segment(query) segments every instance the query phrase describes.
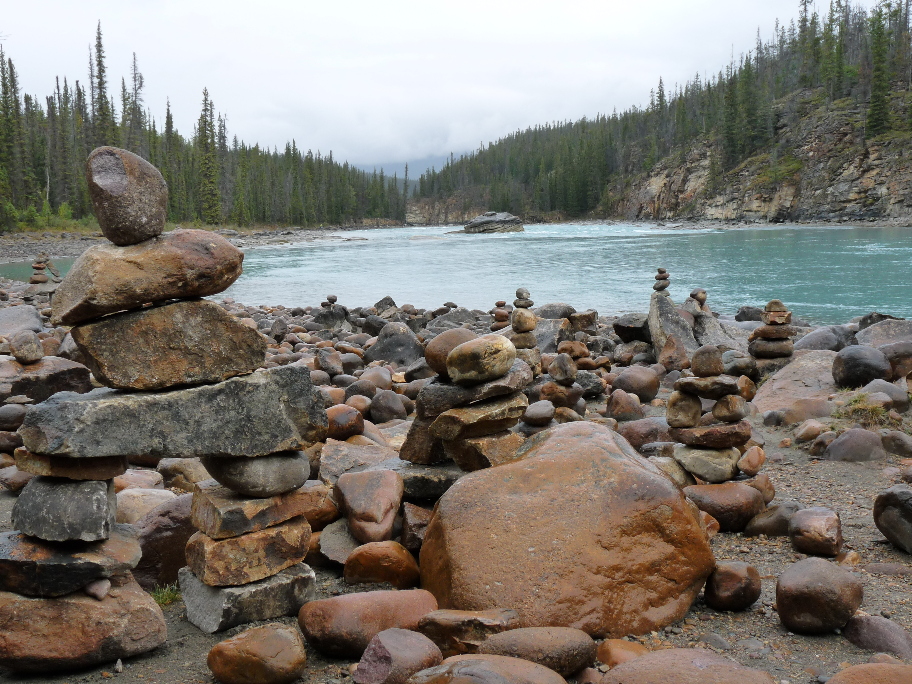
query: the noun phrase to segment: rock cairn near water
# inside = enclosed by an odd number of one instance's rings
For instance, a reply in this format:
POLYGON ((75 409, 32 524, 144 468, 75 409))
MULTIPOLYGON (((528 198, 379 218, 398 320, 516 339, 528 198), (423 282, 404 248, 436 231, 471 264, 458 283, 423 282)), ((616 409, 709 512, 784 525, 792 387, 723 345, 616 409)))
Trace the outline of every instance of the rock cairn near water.
POLYGON ((400 458, 418 464, 435 464, 450 458, 464 471, 472 471, 512 461, 524 440, 522 435, 510 431, 528 407, 528 401, 522 391, 532 380, 532 373, 527 363, 518 358, 514 344, 504 336, 496 334, 478 336, 464 328, 456 328, 440 334, 429 343, 425 352, 426 363, 437 373, 437 377, 426 384, 417 395, 416 405, 417 413, 400 452, 400 458))
MULTIPOLYGON (((142 591, 130 572, 141 558, 140 545, 129 527, 117 525, 113 478, 125 474, 130 458, 203 457, 215 476, 259 497, 302 486, 310 466, 295 451, 324 436, 326 421, 320 397, 311 386, 306 368, 286 367, 254 373, 264 362, 266 344, 261 335, 208 301, 195 298, 227 289, 241 273, 242 253, 218 235, 197 229, 163 234, 167 188, 157 170, 139 157, 115 148, 101 148, 90 155, 85 171, 102 232, 118 244, 93 246, 76 261, 54 297, 51 319, 73 326, 72 339, 102 388, 83 394, 62 391, 29 409, 18 432, 24 445, 14 452, 18 469, 34 476, 22 491, 12 511, 13 532, 0 537, 0 624, 5 637, 0 644, 0 664, 13 670, 36 671, 77 668, 136 655, 161 645, 167 636, 163 615, 151 596, 142 591)), ((219 483, 209 480, 194 499, 194 515, 214 536, 198 535, 187 546, 192 571, 181 571, 181 583, 190 622, 225 625, 227 612, 234 623, 296 612, 313 586, 313 572, 300 562, 306 554, 311 529, 292 504, 270 499, 272 505, 238 500, 231 490, 218 491, 224 507, 215 513, 202 505, 211 502, 219 483), (283 602, 271 595, 267 614, 245 588, 232 587, 234 603, 224 597, 225 584, 241 585, 291 566, 283 602), (240 530, 261 535, 220 546, 213 539, 240 534, 236 516, 231 527, 218 514, 258 506, 260 528, 275 526, 282 531, 240 530)))
POLYGON ((657 292, 661 292, 667 289, 670 285, 670 276, 665 268, 659 268, 655 277, 656 282, 653 285, 653 290, 657 292))
POLYGON ((511 341, 516 349, 517 358, 526 362, 532 370, 534 375, 539 375, 541 371, 541 353, 537 346, 537 342, 534 332, 538 324, 538 317, 531 309, 534 303, 530 298, 530 291, 525 288, 518 288, 516 292, 516 298, 513 303, 514 308, 510 318, 510 323, 512 331, 511 341))
POLYGON ((779 299, 772 299, 765 307, 761 315, 761 321, 763 325, 755 329, 749 336, 749 353, 757 359, 762 360, 761 365, 767 366, 774 371, 781 367, 782 361, 791 357, 794 351, 794 344, 791 338, 797 333, 791 325, 792 313, 779 299))
POLYGON ((744 393, 749 392, 749 379, 725 375, 721 350, 714 346, 708 345, 699 348, 693 355, 691 366, 693 376, 679 378, 674 385, 674 390, 668 399, 666 416, 670 435, 678 444, 674 446, 674 459, 684 470, 706 482, 716 484, 731 480, 740 472, 739 463, 754 476, 765 459, 761 453, 751 452, 750 458, 742 463, 741 447, 750 441, 752 432, 748 418, 748 408, 744 393), (709 414, 703 416, 703 400, 713 401, 709 414))
POLYGON ((495 303, 495 307, 490 312, 494 319, 490 327, 491 332, 495 332, 511 326, 511 311, 506 308, 507 304, 505 300, 500 300, 495 303))

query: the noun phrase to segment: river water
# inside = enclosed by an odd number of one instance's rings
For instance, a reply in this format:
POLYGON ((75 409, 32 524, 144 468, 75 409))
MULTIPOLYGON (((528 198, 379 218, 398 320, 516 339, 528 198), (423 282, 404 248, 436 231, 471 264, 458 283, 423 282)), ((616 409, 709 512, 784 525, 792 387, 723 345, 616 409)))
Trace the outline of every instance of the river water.
MULTIPOLYGON (((448 301, 473 308, 488 309, 499 299, 512 301, 516 287, 528 287, 536 304, 564 300, 579 309, 593 308, 603 313, 647 310, 656 267, 667 268, 671 275, 670 293, 676 302, 682 302, 694 287, 704 287, 709 293, 709 304, 719 313, 734 313, 741 304, 761 305, 772 298, 780 298, 800 317, 818 324, 840 323, 873 310, 912 318, 912 301, 906 281, 912 266, 912 232, 904 228, 782 226, 755 228, 683 230, 624 224, 560 224, 527 226, 524 233, 481 235, 447 234, 453 227, 414 227, 343 232, 338 239, 248 249, 245 258, 243 275, 224 295, 249 304, 315 305, 330 293, 338 296, 340 303, 352 306, 370 305, 389 294, 399 304, 410 303, 418 307, 436 307, 448 301)), ((0 275, 10 275, 15 265, 0 266, 0 275)))

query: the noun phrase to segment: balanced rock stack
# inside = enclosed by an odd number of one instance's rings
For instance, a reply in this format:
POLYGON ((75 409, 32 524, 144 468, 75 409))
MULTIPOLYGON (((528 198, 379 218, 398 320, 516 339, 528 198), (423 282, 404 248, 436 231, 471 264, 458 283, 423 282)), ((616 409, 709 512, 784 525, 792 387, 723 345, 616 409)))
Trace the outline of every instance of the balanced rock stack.
POLYGON ((512 334, 510 338, 516 350, 517 358, 527 363, 536 377, 541 371, 541 353, 537 346, 536 339, 534 332, 538 323, 538 319, 531 309, 534 303, 530 298, 530 292, 525 288, 519 288, 516 292, 516 298, 513 303, 514 307, 510 319, 512 334))
POLYGON ((511 313, 509 309, 507 309, 507 304, 505 300, 500 300, 495 303, 495 307, 489 313, 494 316, 494 320, 490 326, 490 331, 495 332, 511 326, 511 313))
POLYGON ((791 357, 794 351, 794 342, 790 339, 797 331, 791 326, 792 314, 780 300, 774 299, 767 304, 761 314, 761 320, 763 325, 753 330, 749 337, 749 353, 754 357, 760 359, 781 359, 791 357))
POLYGON ((658 268, 655 277, 656 282, 653 285, 653 290, 657 292, 663 291, 669 287, 670 283, 670 277, 666 269, 662 268, 658 268))
POLYGON ((527 363, 517 358, 517 352, 512 342, 503 335, 495 334, 480 336, 464 328, 456 328, 440 334, 428 344, 425 354, 426 362, 438 376, 423 386, 416 398, 416 415, 400 453, 401 459, 420 464, 432 464, 451 459, 463 470, 471 471, 512 461, 524 440, 523 436, 508 430, 518 422, 529 403, 522 391, 532 380, 532 373, 527 363))
MULTIPOLYGON (((83 394, 62 391, 29 409, 18 432, 24 445, 14 453, 19 470, 37 475, 24 488, 13 509, 13 533, 3 538, 3 592, 0 596, 0 664, 15 670, 80 667, 134 655, 157 647, 167 638, 164 620, 155 602, 138 587, 130 572, 140 559, 139 543, 115 523, 114 477, 124 474, 130 459, 203 458, 218 473, 243 458, 253 471, 270 474, 270 455, 300 449, 325 434, 326 414, 303 366, 289 366, 253 373, 264 363, 266 344, 260 334, 237 321, 216 304, 195 298, 223 291, 240 275, 243 254, 219 235, 201 230, 179 230, 163 235, 168 189, 158 170, 134 154, 108 146, 93 151, 86 164, 88 185, 103 234, 116 244, 91 247, 75 263, 55 294, 51 315, 53 323, 72 325, 71 336, 102 388, 83 394), (91 625, 90 634, 71 628, 75 625, 91 625)), ((190 614, 193 594, 188 587, 183 594, 190 614)), ((306 551, 308 531, 299 533, 306 551)))
POLYGON ((725 375, 721 351, 715 346, 705 345, 694 353, 691 363, 692 376, 679 378, 674 385, 674 390, 668 399, 666 417, 671 438, 680 443, 674 447, 674 459, 688 472, 709 483, 720 483, 733 479, 739 471, 741 452, 738 448, 751 440, 751 424, 747 421, 748 405, 742 394, 745 378, 741 379, 725 375), (711 412, 703 416, 702 399, 714 400, 711 412))

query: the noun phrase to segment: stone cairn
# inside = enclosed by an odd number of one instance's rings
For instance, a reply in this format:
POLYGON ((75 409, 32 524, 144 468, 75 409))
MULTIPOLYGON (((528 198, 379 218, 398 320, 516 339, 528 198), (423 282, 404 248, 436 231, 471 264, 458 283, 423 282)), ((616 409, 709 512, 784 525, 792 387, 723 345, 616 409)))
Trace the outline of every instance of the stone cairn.
POLYGON ((751 424, 747 421, 748 405, 742 393, 749 393, 753 384, 747 377, 737 378, 725 374, 721 351, 718 347, 707 345, 696 350, 691 361, 692 376, 679 378, 674 385, 674 390, 668 399, 666 419, 670 427, 670 436, 677 442, 673 454, 674 460, 688 473, 710 483, 720 483, 733 479, 741 469, 754 476, 765 458, 758 446, 755 451, 746 450, 742 459, 741 448, 751 440, 751 424), (703 416, 703 400, 713 401, 709 414, 703 416))
POLYGON ((765 307, 761 315, 762 326, 755 329, 749 337, 749 353, 757 359, 775 359, 791 357, 794 351, 794 342, 790 339, 795 333, 795 329, 791 326, 792 314, 780 300, 772 299, 765 307))
POLYGON ((105 387, 83 394, 61 392, 29 409, 18 432, 24 445, 15 451, 16 467, 34 476, 23 489, 12 511, 13 532, 0 536, 0 664, 15 671, 45 671, 83 667, 132 656, 156 648, 168 638, 164 618, 155 601, 138 586, 130 571, 141 559, 140 547, 129 526, 117 525, 114 478, 125 473, 131 458, 202 457, 215 479, 203 482, 193 500, 193 522, 204 531, 190 540, 181 581, 189 621, 207 628, 294 613, 313 591, 314 573, 304 564, 311 530, 299 513, 298 492, 310 469, 295 451, 324 436, 327 416, 304 368, 288 366, 253 373, 264 363, 266 344, 262 336, 202 297, 223 291, 240 276, 243 254, 222 237, 202 230, 179 230, 163 235, 168 189, 157 168, 130 152, 104 146, 93 151, 86 164, 88 186, 102 232, 113 244, 94 245, 77 260, 53 297, 52 323, 72 326, 71 336, 96 380, 105 387), (266 578, 285 570, 286 578, 266 587, 266 578))
POLYGON ((527 363, 536 377, 541 371, 541 353, 538 348, 534 331, 538 323, 538 318, 531 310, 534 303, 530 298, 530 291, 524 287, 516 290, 516 298, 513 303, 514 308, 510 317, 510 324, 513 332, 511 339, 516 349, 517 357, 527 363))
POLYGON ((655 277, 656 282, 653 285, 653 290, 657 292, 661 292, 667 289, 670 285, 670 277, 666 269, 662 268, 658 268, 655 277))
POLYGON ((493 315, 494 320, 490 326, 490 331, 495 332, 511 326, 511 311, 506 308, 507 304, 505 300, 500 300, 495 303, 495 307, 489 312, 493 315))
POLYGON ((503 335, 495 334, 480 336, 465 328, 455 328, 442 333, 429 342, 425 351, 426 362, 438 375, 419 391, 416 401, 417 413, 400 452, 400 458, 417 464, 430 465, 451 459, 463 470, 472 471, 512 461, 524 440, 524 436, 510 431, 528 407, 528 400, 522 391, 533 379, 529 365, 517 357, 517 351, 513 343, 503 335))

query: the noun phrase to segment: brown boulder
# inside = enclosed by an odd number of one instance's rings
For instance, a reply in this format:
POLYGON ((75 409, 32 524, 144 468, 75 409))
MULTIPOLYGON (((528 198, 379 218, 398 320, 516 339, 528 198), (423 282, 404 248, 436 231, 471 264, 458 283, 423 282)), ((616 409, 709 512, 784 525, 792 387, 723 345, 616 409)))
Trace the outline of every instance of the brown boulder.
POLYGON ((617 431, 633 448, 638 449, 645 444, 656 442, 672 442, 668 423, 664 418, 654 417, 649 417, 626 422, 618 426, 617 431))
POLYGON ((505 431, 479 437, 444 441, 444 451, 462 470, 467 472, 504 464, 516 460, 516 453, 525 441, 523 434, 505 431))
POLYGON ((46 356, 34 364, 23 365, 12 359, 0 356, 0 388, 3 388, 1 396, 23 395, 37 402, 43 402, 56 392, 69 392, 86 393, 92 390, 90 370, 83 365, 60 357, 46 356))
POLYGON ((51 323, 71 325, 119 311, 137 308, 146 303, 179 298, 203 297, 216 294, 228 288, 242 273, 243 252, 215 232, 192 229, 178 229, 161 236, 126 248, 103 244, 91 247, 78 258, 53 295, 51 323))
POLYGON ((344 579, 347 584, 374 583, 388 583, 399 589, 407 589, 417 586, 420 576, 418 565, 412 555, 404 546, 394 541, 379 541, 361 545, 352 551, 344 562, 344 579))
POLYGON ((523 684, 566 684, 565 680, 555 672, 545 667, 522 659, 496 655, 464 655, 447 658, 441 665, 419 672, 408 680, 408 684, 466 684, 470 683, 523 684))
POLYGON ((650 652, 611 669, 602 680, 602 684, 697 684, 774 684, 775 680, 766 672, 744 667, 737 663, 705 649, 695 648, 689 649, 669 649, 650 652))
POLYGON ((826 400, 829 395, 838 391, 832 376, 832 366, 837 352, 823 350, 796 351, 790 363, 770 377, 759 389, 752 402, 761 413, 772 410, 786 410, 798 399, 819 399, 826 400))
POLYGON ((518 392, 506 397, 500 397, 473 404, 462 408, 456 408, 443 412, 431 423, 429 430, 432 437, 445 440, 476 437, 507 429, 516 424, 530 403, 524 394, 518 392))
POLYGON ((621 389, 629 393, 637 395, 641 402, 646 404, 657 396, 660 385, 660 379, 657 373, 650 368, 639 366, 630 366, 622 371, 617 377, 612 384, 615 389, 621 389))
POLYGON ((510 630, 489 636, 480 646, 478 652, 483 654, 498 655, 518 658, 536 663, 555 671, 564 677, 568 677, 593 664, 596 657, 596 644, 590 636, 581 630, 564 627, 534 627, 510 630))
POLYGON ((504 376, 511 368, 516 358, 516 349, 510 340, 501 335, 490 334, 467 341, 453 348, 447 356, 446 364, 448 376, 457 385, 469 386, 476 385, 504 376))
POLYGON ((751 426, 749 422, 743 420, 736 423, 717 424, 690 428, 670 428, 670 435, 674 440, 690 446, 717 449, 724 449, 739 446, 748 442, 751 437, 751 426))
POLYGON ((342 442, 352 436, 363 434, 365 423, 364 415, 355 408, 346 404, 337 404, 326 409, 328 422, 327 437, 342 442))
POLYGON ((715 569, 707 581, 705 589, 705 601, 708 606, 718 611, 738 611, 745 610, 758 600, 761 594, 761 581, 759 573, 756 568, 744 562, 732 562, 718 563, 715 569))
POLYGON ((242 324, 216 304, 206 300, 180 302, 113 315, 74 327, 71 333, 88 367, 101 383, 118 389, 157 390, 178 386, 221 382, 231 377, 252 372, 263 364, 267 345, 262 335, 242 324))
POLYGON ((298 680, 304 672, 307 659, 305 648, 300 632, 292 627, 281 624, 269 624, 249 629, 219 643, 210 650, 207 659, 207 664, 216 680, 222 684, 289 684, 298 680))
POLYGON ((683 488, 684 494, 696 504, 699 509, 708 513, 718 521, 722 532, 742 532, 751 520, 765 509, 765 502, 762 494, 756 489, 746 484, 735 482, 726 482, 720 484, 694 485, 683 488))
POLYGON ((827 680, 829 684, 906 684, 912 680, 912 665, 875 663, 868 663, 849 667, 839 672, 827 680))
POLYGON ((825 556, 835 557, 842 548, 843 542, 840 519, 838 513, 828 508, 815 506, 797 511, 791 517, 789 523, 789 535, 794 549, 800 553, 825 556))
POLYGON ((606 639, 599 644, 597 650, 597 660, 611 668, 650 652, 648 648, 637 642, 620 639, 606 639))
POLYGON ((437 608, 437 603, 433 595, 423 589, 401 591, 375 591, 342 595, 308 602, 299 611, 298 620, 305 637, 318 651, 332 657, 343 658, 360 658, 370 642, 378 633, 391 628, 416 630, 420 618, 437 608))
POLYGON ((80 592, 53 599, 29 598, 11 592, 0 592, 0 666, 16 671, 43 674, 54 671, 79 669, 144 653, 164 644, 167 638, 167 627, 161 610, 152 598, 127 574, 111 578, 113 589, 102 602, 80 592))
POLYGON ((562 424, 528 439, 520 453, 524 460, 469 474, 456 482, 439 501, 421 550, 422 585, 434 593, 442 607, 476 611, 508 605, 519 612, 523 626, 571 626, 595 635, 644 633, 664 626, 684 616, 715 563, 698 520, 674 483, 609 429, 586 421, 562 424))

